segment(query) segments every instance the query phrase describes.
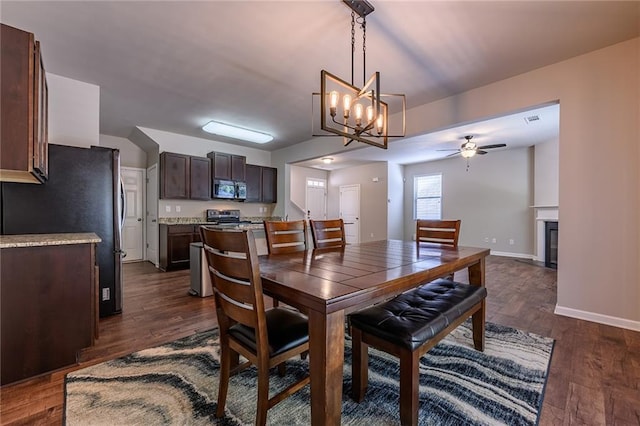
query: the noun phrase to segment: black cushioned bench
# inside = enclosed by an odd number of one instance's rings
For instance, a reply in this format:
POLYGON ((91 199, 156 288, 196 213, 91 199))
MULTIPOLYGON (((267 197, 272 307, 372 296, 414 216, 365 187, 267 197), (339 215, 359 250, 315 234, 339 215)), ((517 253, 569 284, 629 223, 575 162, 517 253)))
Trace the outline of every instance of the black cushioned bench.
POLYGON ((471 315, 472 319, 474 347, 480 351, 484 351, 485 308, 486 290, 484 286, 464 284, 444 279, 439 279, 406 292, 389 301, 368 308, 350 315, 350 320, 353 346, 352 381, 352 398, 358 402, 362 401, 366 392, 368 380, 368 345, 372 346, 396 356, 400 359, 400 416, 402 425, 417 425, 418 415, 419 358, 471 315))

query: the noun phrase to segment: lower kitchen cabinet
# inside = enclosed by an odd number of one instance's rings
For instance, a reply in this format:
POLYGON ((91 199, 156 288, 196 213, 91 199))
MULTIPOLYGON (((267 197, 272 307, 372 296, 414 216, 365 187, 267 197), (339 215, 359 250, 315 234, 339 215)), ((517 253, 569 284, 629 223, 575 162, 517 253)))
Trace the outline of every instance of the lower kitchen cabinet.
POLYGON ((159 246, 160 250, 159 257, 160 268, 165 271, 189 268, 190 260, 190 244, 194 242, 201 242, 199 227, 200 229, 200 225, 176 225, 160 224, 159 229, 159 246))
POLYGON ((92 346, 98 331, 97 269, 95 257, 95 244, 84 242, 53 245, 5 247, 4 242, 14 236, 4 236, 0 259, 1 341, 1 385, 15 382, 75 364, 82 349, 92 346))

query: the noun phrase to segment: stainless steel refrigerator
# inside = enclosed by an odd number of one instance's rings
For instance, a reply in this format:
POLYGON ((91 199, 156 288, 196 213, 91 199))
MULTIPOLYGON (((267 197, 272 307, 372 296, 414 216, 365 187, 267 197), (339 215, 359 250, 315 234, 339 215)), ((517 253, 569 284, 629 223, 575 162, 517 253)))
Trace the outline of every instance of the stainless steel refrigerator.
POLYGON ((103 241, 97 244, 96 257, 99 268, 99 312, 101 317, 120 313, 122 309, 122 259, 124 255, 121 243, 121 236, 124 213, 124 197, 120 176, 119 150, 100 147, 83 148, 49 144, 49 179, 42 184, 1 183, 1 234, 31 234, 95 232, 103 241))

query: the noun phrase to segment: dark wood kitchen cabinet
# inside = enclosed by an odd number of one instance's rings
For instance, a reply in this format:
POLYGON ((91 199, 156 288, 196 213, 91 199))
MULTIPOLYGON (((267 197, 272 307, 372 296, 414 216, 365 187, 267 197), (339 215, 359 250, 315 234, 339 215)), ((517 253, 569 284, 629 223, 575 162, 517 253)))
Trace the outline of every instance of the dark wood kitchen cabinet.
MULTIPOLYGON (((91 238, 85 238, 88 234, 80 234, 77 241, 52 245, 50 235, 3 236, 0 261, 1 341, 0 368, 2 385, 15 382, 75 364, 82 349, 92 346, 98 332, 98 289, 95 253, 95 244, 87 240, 100 241, 94 233, 91 238), (5 241, 24 237, 30 239, 28 246, 6 246, 5 241), (32 246, 38 238, 42 238, 44 242, 39 246, 32 246)), ((56 234, 71 239, 74 234, 56 234)))
POLYGON ((160 154, 160 199, 184 199, 207 200, 211 200, 211 171, 210 160, 206 158, 168 152, 164 152, 160 154))
POLYGON ((189 268, 190 258, 190 244, 194 242, 200 242, 201 240, 199 229, 201 225, 176 225, 160 224, 159 229, 160 236, 159 241, 160 252, 159 257, 160 269, 165 271, 189 268))
POLYGON ((190 199, 203 200, 210 200, 212 195, 211 162, 208 158, 190 156, 190 199))
POLYGON ((2 24, 0 36, 0 75, 0 90, 2 94, 0 106, 1 122, 0 181, 31 183, 41 183, 48 178, 48 87, 39 43, 33 34, 2 24))
POLYGON ((269 167, 262 167, 262 174, 261 197, 261 201, 264 203, 277 203, 277 169, 269 167))
POLYGON ((277 203, 277 169, 269 167, 247 164, 246 167, 246 172, 247 194, 246 202, 277 203))
POLYGON ((206 155, 212 160, 213 179, 218 179, 239 181, 245 181, 246 179, 245 171, 246 167, 246 157, 238 155, 216 152, 211 152, 206 155))

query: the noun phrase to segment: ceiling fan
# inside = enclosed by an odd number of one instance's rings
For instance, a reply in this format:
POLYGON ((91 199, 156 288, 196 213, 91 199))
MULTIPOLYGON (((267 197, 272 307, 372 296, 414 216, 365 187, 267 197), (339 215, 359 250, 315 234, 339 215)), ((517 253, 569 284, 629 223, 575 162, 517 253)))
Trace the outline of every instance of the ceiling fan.
POLYGON ((463 143, 459 149, 442 149, 437 151, 457 151, 447 156, 454 156, 459 154, 466 158, 470 158, 477 154, 482 155, 487 153, 486 149, 492 149, 497 148, 506 147, 506 144, 494 144, 481 146, 477 146, 476 143, 470 140, 474 137, 471 135, 465 136, 466 142, 463 143))
POLYGON ((467 159, 467 172, 469 167, 468 159, 476 155, 476 154, 483 155, 487 153, 486 149, 492 149, 497 148, 506 147, 506 144, 494 144, 481 146, 477 146, 476 143, 471 141, 474 135, 468 135, 464 137, 466 140, 459 149, 442 149, 437 151, 457 151, 453 153, 446 156, 449 157, 454 156, 459 154, 463 157, 467 159))

